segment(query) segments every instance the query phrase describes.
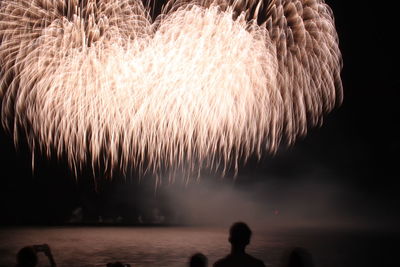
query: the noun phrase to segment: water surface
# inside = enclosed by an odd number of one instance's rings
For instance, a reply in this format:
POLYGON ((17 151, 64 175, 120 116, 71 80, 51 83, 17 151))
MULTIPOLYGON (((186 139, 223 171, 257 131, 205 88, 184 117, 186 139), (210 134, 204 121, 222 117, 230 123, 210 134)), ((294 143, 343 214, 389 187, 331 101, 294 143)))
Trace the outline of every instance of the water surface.
MULTIPOLYGON (((107 262, 120 261, 136 266, 147 267, 151 266, 170 267, 186 266, 189 257, 196 252, 203 252, 209 259, 210 267, 217 259, 226 255, 229 251, 228 234, 226 228, 180 227, 18 227, 0 228, 0 266, 13 266, 15 262, 15 255, 20 248, 27 245, 48 243, 59 267, 70 266, 82 267, 97 266, 105 266, 107 262)), ((358 231, 299 229, 283 230, 259 230, 255 229, 251 243, 248 248, 249 253, 263 260, 267 266, 279 266, 280 259, 287 248, 295 246, 306 247, 313 255, 318 267, 343 267, 358 266, 369 267, 400 266, 394 261, 400 239, 398 235, 390 233, 358 231)), ((45 256, 40 256, 40 266, 48 266, 45 256)))

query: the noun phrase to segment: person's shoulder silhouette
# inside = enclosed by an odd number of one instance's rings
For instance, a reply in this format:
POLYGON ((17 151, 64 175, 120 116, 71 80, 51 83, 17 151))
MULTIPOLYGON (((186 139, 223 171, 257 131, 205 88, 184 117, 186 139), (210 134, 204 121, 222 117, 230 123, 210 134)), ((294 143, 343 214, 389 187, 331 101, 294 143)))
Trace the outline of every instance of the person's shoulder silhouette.
POLYGON ((246 254, 241 256, 233 255, 227 255, 226 257, 219 260, 212 266, 217 267, 265 267, 265 264, 260 260, 248 254, 246 254))
POLYGON ((251 235, 252 233, 248 225, 242 222, 235 222, 231 227, 229 233, 229 241, 231 245, 231 253, 225 257, 217 261, 213 266, 216 267, 265 267, 264 262, 246 253, 245 250, 246 246, 250 243, 251 235))

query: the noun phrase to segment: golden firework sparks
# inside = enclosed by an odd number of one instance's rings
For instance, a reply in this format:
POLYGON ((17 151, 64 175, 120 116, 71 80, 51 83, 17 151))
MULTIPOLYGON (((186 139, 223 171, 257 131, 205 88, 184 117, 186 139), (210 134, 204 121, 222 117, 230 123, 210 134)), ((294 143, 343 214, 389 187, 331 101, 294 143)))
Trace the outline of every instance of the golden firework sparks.
POLYGON ((152 21, 150 9, 138 0, 2 0, 0 4, 0 97, 2 101, 2 123, 19 141, 17 131, 22 130, 32 151, 38 148, 49 156, 66 154, 70 167, 75 170, 88 163, 94 166, 101 164, 124 170, 131 167, 156 173, 165 168, 175 170, 182 167, 194 172, 204 167, 214 169, 236 166, 240 159, 245 160, 251 155, 275 151, 283 139, 291 143, 300 135, 306 134, 307 128, 319 124, 324 114, 332 110, 342 99, 340 72, 342 64, 332 11, 322 0, 272 0, 266 5, 259 1, 206 1, 169 1, 164 7, 161 15, 152 21))

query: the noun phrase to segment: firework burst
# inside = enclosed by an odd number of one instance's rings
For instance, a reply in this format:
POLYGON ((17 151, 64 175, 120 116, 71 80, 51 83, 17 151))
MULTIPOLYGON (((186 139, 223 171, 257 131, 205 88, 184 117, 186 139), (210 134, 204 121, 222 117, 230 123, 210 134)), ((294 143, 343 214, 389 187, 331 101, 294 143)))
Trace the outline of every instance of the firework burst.
POLYGON ((33 0, 2 0, 0 4, 0 97, 2 101, 1 117, 4 127, 14 133, 15 143, 20 138, 18 132, 23 132, 32 151, 38 149, 50 156, 67 157, 70 167, 76 170, 89 163, 94 167, 101 164, 123 170, 129 167, 155 173, 164 169, 175 170, 182 168, 191 172, 206 168, 217 169, 237 166, 239 160, 245 160, 250 156, 275 151, 282 140, 291 143, 299 136, 306 134, 307 128, 321 123, 322 116, 333 109, 342 97, 340 74, 341 59, 332 11, 322 0, 272 0, 267 4, 257 1, 168 1, 159 16, 152 20, 150 7, 137 0, 33 0))

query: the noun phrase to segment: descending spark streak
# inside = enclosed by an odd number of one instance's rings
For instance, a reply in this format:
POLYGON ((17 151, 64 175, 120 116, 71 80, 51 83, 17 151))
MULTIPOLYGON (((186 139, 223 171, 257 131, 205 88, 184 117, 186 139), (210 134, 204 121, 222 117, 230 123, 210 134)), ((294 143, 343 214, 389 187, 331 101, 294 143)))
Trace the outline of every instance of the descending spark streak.
POLYGON ((164 168, 175 169, 188 166, 191 172, 203 167, 214 168, 236 166, 240 158, 245 160, 251 155, 276 150, 282 139, 291 143, 309 127, 320 123, 323 114, 330 111, 341 98, 341 58, 332 12, 323 0, 272 0, 266 5, 258 1, 205 0, 201 1, 171 0, 164 7, 161 15, 152 22, 149 9, 138 0, 64 0, 2 0, 0 4, 0 96, 2 100, 2 120, 4 127, 13 132, 17 143, 19 130, 23 131, 32 150, 38 147, 50 156, 55 153, 60 157, 65 154, 71 167, 76 170, 89 161, 95 166, 101 163, 124 170, 131 166, 156 173, 164 168))

